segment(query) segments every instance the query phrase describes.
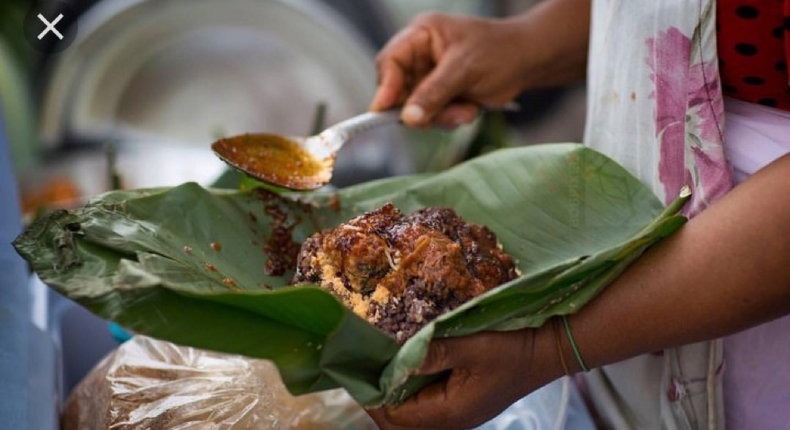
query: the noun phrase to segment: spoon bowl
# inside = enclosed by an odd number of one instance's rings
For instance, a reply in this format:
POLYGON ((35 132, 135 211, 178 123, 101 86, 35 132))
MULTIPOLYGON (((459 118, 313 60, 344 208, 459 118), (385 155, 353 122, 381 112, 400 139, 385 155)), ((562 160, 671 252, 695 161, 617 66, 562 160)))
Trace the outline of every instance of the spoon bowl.
POLYGON ((305 138, 283 136, 271 134, 246 134, 228 138, 220 139, 212 144, 212 149, 217 156, 232 167, 250 176, 267 183, 294 190, 309 190, 318 188, 327 183, 331 180, 334 163, 334 155, 318 158, 304 148, 305 138))
POLYGON ((312 190, 327 184, 331 180, 334 167, 335 153, 349 140, 359 132, 378 126, 399 123, 399 111, 392 110, 380 112, 369 112, 344 121, 326 129, 318 135, 307 137, 284 136, 273 134, 246 134, 218 140, 212 144, 212 149, 217 156, 232 167, 250 176, 267 183, 294 190, 312 190))

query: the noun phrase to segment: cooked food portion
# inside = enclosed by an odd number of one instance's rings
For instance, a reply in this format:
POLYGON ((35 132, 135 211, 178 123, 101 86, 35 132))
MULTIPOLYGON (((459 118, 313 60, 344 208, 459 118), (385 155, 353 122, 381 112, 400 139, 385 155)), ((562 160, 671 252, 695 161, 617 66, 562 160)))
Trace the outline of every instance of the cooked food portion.
POLYGON ((401 344, 431 320, 494 287, 514 279, 517 275, 513 259, 501 249, 494 234, 487 228, 466 222, 450 208, 426 208, 405 216, 394 205, 388 204, 381 208, 353 219, 335 228, 314 234, 303 244, 297 259, 297 267, 293 283, 315 283, 331 291, 356 313, 389 334, 401 344))

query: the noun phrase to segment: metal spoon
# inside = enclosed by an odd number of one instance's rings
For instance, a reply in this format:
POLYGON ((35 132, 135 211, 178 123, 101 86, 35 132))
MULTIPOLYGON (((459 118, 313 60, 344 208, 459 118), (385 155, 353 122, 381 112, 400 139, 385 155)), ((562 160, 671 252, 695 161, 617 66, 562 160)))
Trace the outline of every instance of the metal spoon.
POLYGON ((332 177, 335 155, 340 148, 354 136, 360 132, 377 126, 395 124, 400 121, 400 110, 390 110, 379 112, 368 112, 341 122, 326 129, 317 135, 308 137, 284 136, 272 134, 246 134, 218 140, 212 144, 212 149, 216 155, 232 167, 241 171, 259 180, 282 187, 297 190, 312 190, 327 184, 332 177))

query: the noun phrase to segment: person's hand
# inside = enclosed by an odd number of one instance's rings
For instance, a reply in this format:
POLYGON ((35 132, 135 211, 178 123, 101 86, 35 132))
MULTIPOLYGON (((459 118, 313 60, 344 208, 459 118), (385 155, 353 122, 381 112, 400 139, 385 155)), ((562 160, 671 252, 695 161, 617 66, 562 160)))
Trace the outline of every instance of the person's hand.
POLYGON ((474 120, 481 107, 493 108, 504 106, 523 90, 565 84, 584 77, 588 47, 591 0, 552 0, 539 3, 524 14, 503 20, 493 20, 434 13, 420 15, 411 24, 394 36, 377 57, 379 84, 370 110, 385 110, 403 104, 402 119, 409 126, 425 126, 430 124, 451 127, 474 120))
POLYGON ((391 39, 377 57, 379 85, 370 110, 386 110, 405 102, 401 118, 409 126, 424 126, 432 123, 444 127, 453 127, 473 121, 478 114, 480 107, 496 107, 505 105, 524 89, 525 74, 521 63, 527 49, 524 45, 524 25, 518 21, 499 21, 434 13, 421 15, 391 39))
POLYGON ((367 411, 382 430, 419 429, 430 429, 434 430, 470 428, 481 424, 494 417, 520 398, 562 375, 562 371, 552 352, 556 351, 550 329, 542 328, 537 330, 528 329, 511 332, 486 332, 466 337, 435 340, 430 344, 428 355, 418 374, 434 374, 449 370, 449 377, 425 388, 397 408, 386 408, 367 411))

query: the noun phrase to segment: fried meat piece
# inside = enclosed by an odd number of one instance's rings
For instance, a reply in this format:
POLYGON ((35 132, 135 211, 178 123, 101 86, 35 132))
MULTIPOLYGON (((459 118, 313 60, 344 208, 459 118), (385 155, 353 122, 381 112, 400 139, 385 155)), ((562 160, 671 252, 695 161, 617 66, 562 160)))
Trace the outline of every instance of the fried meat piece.
POLYGON ((493 232, 482 226, 467 223, 450 208, 425 208, 406 216, 390 203, 377 210, 371 211, 333 229, 316 233, 303 244, 297 260, 297 268, 292 284, 314 283, 332 292, 357 314, 366 319, 402 343, 431 320, 492 288, 514 279, 518 275, 513 259, 502 250, 493 232))

